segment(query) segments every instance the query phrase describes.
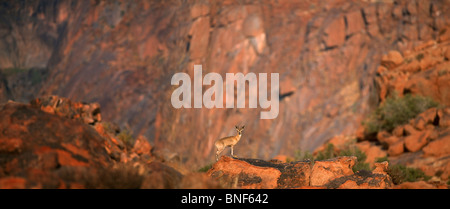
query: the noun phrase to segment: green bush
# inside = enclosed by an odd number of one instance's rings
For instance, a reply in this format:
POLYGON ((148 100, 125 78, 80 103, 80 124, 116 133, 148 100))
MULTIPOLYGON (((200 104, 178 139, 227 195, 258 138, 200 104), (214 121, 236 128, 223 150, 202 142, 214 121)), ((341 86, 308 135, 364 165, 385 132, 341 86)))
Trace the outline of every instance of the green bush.
MULTIPOLYGON (((302 152, 304 151, 298 150, 296 152, 295 150, 294 157, 294 161, 298 161, 313 160, 314 158, 314 156, 308 151, 302 152)), ((288 159, 289 161, 289 158, 288 159)))
POLYGON ((117 136, 119 140, 120 140, 128 146, 132 146, 134 144, 135 140, 132 136, 132 132, 128 129, 124 129, 126 130, 121 131, 117 136))
POLYGON ((324 160, 336 157, 339 155, 334 151, 334 145, 330 143, 328 143, 323 151, 320 151, 318 152, 316 157, 315 160, 324 160))
POLYGON ((390 175, 394 184, 400 184, 404 182, 413 182, 422 180, 426 180, 425 181, 430 179, 430 177, 425 175, 423 171, 419 169, 407 167, 403 165, 393 165, 389 167, 387 172, 389 176, 390 175))
POLYGON ((430 98, 417 95, 406 94, 402 97, 397 96, 397 94, 393 94, 395 95, 387 98, 385 102, 378 107, 369 117, 364 123, 368 134, 378 133, 381 130, 392 131, 396 126, 406 124, 410 119, 414 118, 419 114, 424 111, 430 108, 438 106, 438 103, 434 101, 430 98))
POLYGON ((198 168, 198 172, 206 172, 212 168, 212 163, 211 163, 209 164, 208 164, 204 166, 199 169, 198 168))

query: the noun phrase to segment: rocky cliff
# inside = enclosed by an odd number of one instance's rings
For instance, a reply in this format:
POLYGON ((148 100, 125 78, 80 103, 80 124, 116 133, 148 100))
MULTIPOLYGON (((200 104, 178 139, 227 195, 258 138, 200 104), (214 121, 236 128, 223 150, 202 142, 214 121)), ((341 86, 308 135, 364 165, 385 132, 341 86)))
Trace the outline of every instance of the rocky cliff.
MULTIPOLYGON (((242 140, 234 152, 241 157, 269 159, 279 154, 291 155, 299 149, 312 151, 334 135, 353 133, 366 115, 384 96, 378 94, 373 80, 383 55, 390 50, 411 50, 423 43, 439 38, 450 19, 449 1, 339 1, 186 1, 39 1, 1 1, 0 8, 0 98, 4 103, 9 99, 26 102, 39 96, 53 94, 88 103, 96 102, 101 105, 104 119, 117 123, 123 129, 130 129, 134 137, 145 136, 153 146, 178 158, 181 162, 198 167, 213 160, 213 142, 218 138, 233 134, 234 124, 245 124, 246 128, 242 140), (176 72, 186 72, 192 75, 193 64, 202 64, 205 72, 216 72, 220 74, 242 72, 276 72, 280 74, 281 95, 280 114, 276 120, 259 120, 259 109, 174 109, 170 104, 171 87, 170 78, 176 72)), ((418 89, 410 87, 411 92, 418 89)))
MULTIPOLYGON (((426 111, 417 118, 425 118, 426 129, 420 129, 420 122, 399 127, 404 130, 400 136, 396 136, 397 128, 394 133, 380 132, 378 137, 383 146, 388 146, 388 157, 382 162, 374 162, 372 157, 366 158, 373 163, 373 168, 357 169, 357 165, 363 162, 360 156, 351 154, 322 160, 307 159, 285 162, 278 160, 267 161, 259 159, 221 157, 219 161, 203 169, 204 173, 190 169, 184 164, 180 164, 176 156, 169 155, 151 146, 144 136, 132 137, 128 131, 102 119, 99 103, 81 103, 55 96, 33 99, 28 105, 11 101, 0 105, 0 189, 23 188, 101 188, 105 189, 116 188, 159 188, 210 189, 215 188, 314 189, 363 189, 416 188, 449 188, 439 179, 448 180, 449 175, 448 156, 450 152, 448 148, 448 110, 439 110, 436 116, 434 111, 426 111), (403 181, 403 177, 386 160, 399 164, 406 162, 408 166, 419 168, 434 178, 415 182, 403 181), (395 147, 399 142, 409 150, 392 153, 391 147, 395 147), (429 121, 436 117, 443 118, 437 125, 429 121), (390 144, 388 139, 395 138, 396 143, 390 144), (419 146, 419 151, 409 148, 419 146)), ((355 145, 361 148, 369 156, 383 157, 387 154, 379 146, 363 139, 355 145)), ((348 138, 335 137, 328 142, 335 144, 336 152, 349 144, 348 138)))

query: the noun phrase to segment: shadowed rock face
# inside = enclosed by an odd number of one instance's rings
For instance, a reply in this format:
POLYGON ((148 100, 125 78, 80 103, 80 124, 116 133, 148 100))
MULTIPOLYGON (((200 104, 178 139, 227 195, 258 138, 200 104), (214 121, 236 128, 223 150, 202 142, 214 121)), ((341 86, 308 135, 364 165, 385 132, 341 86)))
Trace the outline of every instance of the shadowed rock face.
POLYGON ((60 184, 64 177, 68 177, 70 172, 76 173, 91 168, 94 170, 108 165, 113 162, 104 148, 105 140, 92 128, 80 122, 67 119, 65 120, 58 116, 46 113, 38 109, 33 108, 28 105, 10 102, 5 104, 1 109, 0 128, 0 146, 1 160, 0 178, 7 176, 23 177, 27 179, 25 187, 30 188, 34 187, 55 188, 60 184))
POLYGON ((213 160, 213 144, 216 139, 233 134, 234 124, 246 124, 246 131, 234 151, 241 156, 268 159, 280 153, 291 155, 297 149, 312 150, 334 135, 352 133, 370 108, 378 102, 373 83, 373 77, 383 54, 392 49, 401 51, 412 48, 420 43, 437 37, 442 28, 449 23, 449 5, 444 1, 361 2, 357 1, 283 1, 275 3, 271 1, 240 3, 228 1, 152 1, 148 2, 140 1, 41 1, 14 2, 6 0, 0 7, 0 38, 0 100, 26 101, 38 95, 55 94, 79 101, 100 103, 104 112, 103 118, 133 130, 134 135, 145 135, 155 147, 177 153, 183 163, 200 166, 213 160), (216 72, 220 74, 241 72, 270 73, 275 72, 280 74, 281 95, 280 114, 276 120, 264 121, 259 119, 260 109, 173 109, 170 104, 170 96, 173 89, 169 81, 175 72, 186 72, 192 75, 193 64, 202 64, 205 72, 216 72), (20 68, 27 76, 12 74, 10 68, 20 68), (30 68, 43 69, 41 74, 28 73, 30 68), (35 83, 22 82, 34 76, 35 83), (31 88, 35 89, 30 93, 23 93, 31 88))
POLYGON ((161 159, 153 155, 151 146, 143 136, 138 137, 134 142, 126 142, 117 135, 120 131, 115 129, 110 123, 106 123, 101 120, 99 104, 95 103, 89 104, 74 102, 68 99, 54 96, 35 99, 29 104, 10 102, 0 105, 0 189, 17 188, 99 188, 107 189, 142 188, 162 189, 167 188, 223 188, 202 173, 194 173, 181 171, 180 167, 170 166, 169 159, 161 159))

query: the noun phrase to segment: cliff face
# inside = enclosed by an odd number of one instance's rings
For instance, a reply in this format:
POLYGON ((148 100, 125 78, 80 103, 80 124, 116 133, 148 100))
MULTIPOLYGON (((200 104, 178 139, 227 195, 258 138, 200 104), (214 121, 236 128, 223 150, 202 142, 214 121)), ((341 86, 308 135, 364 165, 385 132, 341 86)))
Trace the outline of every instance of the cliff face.
POLYGON ((450 20, 450 1, 387 1, 381 2, 359 1, 286 1, 277 2, 191 1, 182 3, 178 1, 32 1, 19 2, 2 1, 0 8, 0 48, 0 98, 2 102, 11 99, 24 102, 40 95, 55 94, 79 101, 98 102, 104 111, 103 117, 133 131, 135 135, 145 135, 157 149, 176 153, 183 162, 193 165, 200 165, 213 160, 213 144, 216 139, 233 134, 235 124, 246 124, 246 130, 234 152, 241 157, 270 158, 280 153, 291 154, 297 149, 313 150, 334 135, 353 133, 365 115, 379 100, 374 84, 374 76, 383 54, 392 49, 402 51, 411 49, 431 39, 436 39, 450 20), (281 99, 279 116, 273 120, 259 120, 260 109, 173 109, 169 99, 173 90, 169 80, 175 72, 186 72, 193 76, 193 64, 203 64, 203 73, 216 72, 220 74, 242 72, 268 73, 279 72, 281 99))

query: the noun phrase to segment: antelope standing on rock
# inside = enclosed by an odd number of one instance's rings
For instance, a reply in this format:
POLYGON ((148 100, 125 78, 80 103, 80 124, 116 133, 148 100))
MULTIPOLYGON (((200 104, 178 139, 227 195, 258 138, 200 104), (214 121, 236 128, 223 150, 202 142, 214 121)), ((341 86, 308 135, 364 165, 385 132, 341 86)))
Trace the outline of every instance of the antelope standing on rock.
POLYGON ((245 125, 240 128, 237 126, 235 126, 236 132, 237 130, 237 134, 236 136, 232 136, 226 137, 220 139, 215 142, 216 152, 216 161, 218 161, 218 157, 221 152, 227 147, 231 147, 231 156, 236 158, 233 153, 233 147, 238 143, 241 138, 242 132, 244 129, 245 125))

